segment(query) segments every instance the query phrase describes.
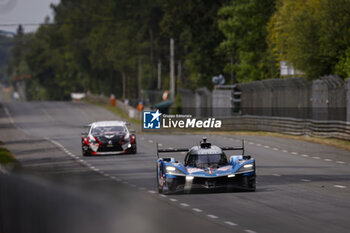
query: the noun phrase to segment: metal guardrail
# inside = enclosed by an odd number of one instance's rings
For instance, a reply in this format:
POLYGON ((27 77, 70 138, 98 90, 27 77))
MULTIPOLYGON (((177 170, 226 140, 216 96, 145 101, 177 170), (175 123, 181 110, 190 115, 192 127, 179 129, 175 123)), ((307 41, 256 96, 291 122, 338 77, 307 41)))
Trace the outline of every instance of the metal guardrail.
POLYGON ((228 118, 222 120, 226 130, 237 130, 260 131, 265 131, 281 133, 285 134, 298 135, 305 135, 321 137, 333 138, 346 140, 350 140, 350 122, 338 121, 319 121, 315 120, 301 119, 282 117, 271 117, 257 116, 246 115, 242 116, 239 116, 228 118))

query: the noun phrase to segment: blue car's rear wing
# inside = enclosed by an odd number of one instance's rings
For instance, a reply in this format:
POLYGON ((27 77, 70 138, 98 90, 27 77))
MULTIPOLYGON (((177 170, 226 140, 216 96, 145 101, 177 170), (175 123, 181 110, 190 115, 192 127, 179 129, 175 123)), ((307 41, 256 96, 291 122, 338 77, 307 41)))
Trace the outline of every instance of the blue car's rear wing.
POLYGON ((184 148, 168 149, 159 149, 158 144, 159 143, 156 143, 157 151, 157 156, 159 159, 159 153, 164 153, 179 152, 188 152, 189 150, 188 148, 184 148))
MULTIPOLYGON (((157 156, 159 159, 159 153, 163 153, 180 152, 188 152, 189 150, 189 148, 183 148, 165 149, 159 149, 158 144, 159 143, 156 143, 157 151, 157 156)), ((241 147, 221 147, 222 150, 240 150, 242 151, 242 155, 244 155, 244 140, 242 140, 242 144, 241 147)), ((211 146, 211 144, 207 142, 206 143, 206 138, 203 138, 203 141, 201 143, 201 147, 207 148, 211 146)))
POLYGON ((242 152, 242 154, 243 156, 245 151, 244 146, 244 140, 242 140, 241 143, 241 147, 221 147, 222 150, 241 150, 242 152))

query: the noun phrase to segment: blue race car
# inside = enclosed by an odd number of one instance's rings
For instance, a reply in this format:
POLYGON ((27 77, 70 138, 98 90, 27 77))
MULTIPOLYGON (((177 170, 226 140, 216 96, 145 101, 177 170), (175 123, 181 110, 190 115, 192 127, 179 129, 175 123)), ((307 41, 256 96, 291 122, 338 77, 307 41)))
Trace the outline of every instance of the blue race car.
POLYGON ((196 189, 214 189, 225 188, 229 190, 236 188, 248 191, 255 191, 256 187, 256 179, 255 160, 250 156, 244 155, 244 141, 241 147, 220 147, 212 145, 204 137, 199 146, 194 146, 189 149, 184 148, 178 149, 158 149, 157 143, 157 183, 159 193, 167 194, 184 191, 190 191, 196 189), (183 164, 177 161, 173 158, 159 158, 159 153, 169 153, 173 152, 187 152, 183 164), (228 160, 224 152, 228 150, 241 150, 243 155, 231 156, 228 160))

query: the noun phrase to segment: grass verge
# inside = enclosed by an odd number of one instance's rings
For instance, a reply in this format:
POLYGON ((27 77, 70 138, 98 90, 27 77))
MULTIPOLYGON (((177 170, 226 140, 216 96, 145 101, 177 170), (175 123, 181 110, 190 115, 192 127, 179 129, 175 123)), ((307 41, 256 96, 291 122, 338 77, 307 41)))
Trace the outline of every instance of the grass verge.
POLYGON ((330 138, 325 138, 310 136, 298 136, 278 133, 261 131, 202 131, 189 129, 187 130, 173 130, 163 131, 165 130, 157 131, 154 130, 146 133, 151 134, 190 134, 213 135, 226 135, 249 136, 266 136, 283 138, 306 141, 331 146, 350 151, 350 141, 343 140, 330 138))
POLYGON ((11 152, 2 146, 2 142, 0 142, 0 162, 1 166, 5 167, 6 168, 11 170, 12 169, 20 166, 19 162, 16 160, 11 152))
POLYGON ((87 103, 92 104, 97 106, 102 107, 110 111, 115 114, 123 120, 127 121, 133 124, 141 125, 141 120, 133 119, 135 118, 130 118, 125 112, 120 109, 116 107, 111 106, 107 104, 97 103, 98 102, 87 101, 87 103))
POLYGON ((240 135, 245 136, 243 135, 262 136, 280 137, 283 138, 292 139, 305 141, 322 144, 335 147, 349 151, 350 151, 350 141, 343 140, 330 138, 325 138, 310 136, 299 136, 284 134, 271 132, 255 131, 231 131, 229 132, 220 132, 217 134, 229 135, 227 134, 234 135, 240 135))

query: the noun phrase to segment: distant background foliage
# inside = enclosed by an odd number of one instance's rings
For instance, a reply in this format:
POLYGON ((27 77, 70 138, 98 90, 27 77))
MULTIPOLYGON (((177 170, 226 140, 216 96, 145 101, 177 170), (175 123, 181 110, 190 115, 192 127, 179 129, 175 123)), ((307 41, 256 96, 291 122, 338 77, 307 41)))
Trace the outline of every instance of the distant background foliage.
POLYGON ((286 61, 302 72, 309 80, 316 79, 322 75, 337 74, 344 78, 350 76, 350 0, 220 0, 216 1, 204 0, 188 0, 184 3, 174 0, 62 0, 60 4, 51 6, 55 15, 54 19, 47 19, 35 33, 27 34, 19 26, 16 36, 10 39, 0 35, 0 70, 2 83, 14 84, 15 78, 23 74, 30 74, 30 79, 25 80, 28 99, 35 100, 43 99, 56 100, 68 99, 71 92, 88 92, 108 95, 113 93, 119 98, 123 98, 123 85, 126 86, 125 98, 140 98, 140 89, 153 90, 157 88, 157 71, 158 63, 162 64, 162 89, 169 89, 169 38, 175 38, 175 51, 177 88, 189 88, 193 89, 203 86, 213 88, 211 78, 222 73, 226 78, 226 83, 242 83, 279 77, 279 61, 286 61))

